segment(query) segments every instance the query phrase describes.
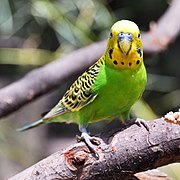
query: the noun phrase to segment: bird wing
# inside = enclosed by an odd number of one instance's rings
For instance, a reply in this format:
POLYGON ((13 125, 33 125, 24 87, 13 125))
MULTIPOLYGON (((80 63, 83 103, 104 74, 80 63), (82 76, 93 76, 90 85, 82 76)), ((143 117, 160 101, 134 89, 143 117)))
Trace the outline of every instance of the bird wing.
POLYGON ((103 58, 101 58, 80 76, 79 77, 71 86, 68 91, 67 91, 59 102, 50 112, 45 115, 43 119, 51 118, 62 114, 68 112, 73 112, 78 111, 82 108, 90 103, 96 98, 98 94, 93 91, 93 86, 97 78, 100 71, 100 67, 104 64, 104 62, 103 58))

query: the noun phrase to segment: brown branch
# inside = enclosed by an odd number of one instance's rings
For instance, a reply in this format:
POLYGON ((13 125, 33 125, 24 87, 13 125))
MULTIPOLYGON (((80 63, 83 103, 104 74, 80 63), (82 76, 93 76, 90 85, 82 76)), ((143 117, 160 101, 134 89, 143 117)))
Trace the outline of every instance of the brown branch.
MULTIPOLYGON (((47 65, 41 68, 34 70, 21 79, 0 90, 0 118, 18 109, 29 102, 40 96, 61 85, 71 76, 74 74, 78 74, 82 73, 85 69, 95 62, 103 53, 105 51, 106 41, 103 41, 78 50, 68 55, 63 57, 58 60, 47 65)), ((179 33, 180 27, 180 0, 174 0, 169 8, 156 24, 155 28, 151 29, 148 33, 144 33, 142 37, 143 39, 144 48, 145 52, 149 52, 154 53, 159 52, 165 49, 169 43, 176 38, 179 33)))
POLYGON ((55 61, 43 67, 34 70, 29 73, 21 79, 11 84, 0 90, 0 118, 18 109, 27 103, 42 95, 59 86, 63 84, 68 78, 75 74, 80 74, 96 60, 101 56, 102 52, 105 48, 105 42, 100 42, 95 44, 94 44, 76 51, 68 55, 63 57, 57 61, 55 61))
POLYGON ((146 53, 157 53, 167 49, 169 44, 175 40, 179 34, 180 32, 180 20, 179 22, 180 16, 180 1, 178 0, 173 0, 170 6, 164 14, 158 21, 157 23, 153 22, 150 23, 150 31, 142 35, 143 41, 143 46, 146 53))
POLYGON ((121 131, 115 132, 117 133, 107 132, 101 134, 100 145, 96 146, 96 150, 100 156, 99 160, 95 159, 88 150, 84 143, 76 143, 62 152, 60 151, 50 156, 11 178, 8 180, 29 179, 57 179, 61 180, 72 179, 84 179, 88 180, 99 179, 136 179, 134 174, 148 169, 152 169, 175 162, 180 162, 180 125, 170 123, 165 121, 162 118, 157 120, 147 122, 150 129, 149 133, 144 127, 133 125, 121 131))

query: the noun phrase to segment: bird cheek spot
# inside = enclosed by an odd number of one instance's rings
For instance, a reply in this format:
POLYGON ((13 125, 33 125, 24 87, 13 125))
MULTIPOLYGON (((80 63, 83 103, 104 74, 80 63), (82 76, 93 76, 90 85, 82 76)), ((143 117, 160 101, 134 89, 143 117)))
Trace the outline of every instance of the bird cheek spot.
POLYGON ((139 48, 138 47, 137 51, 141 58, 142 54, 141 49, 139 48))

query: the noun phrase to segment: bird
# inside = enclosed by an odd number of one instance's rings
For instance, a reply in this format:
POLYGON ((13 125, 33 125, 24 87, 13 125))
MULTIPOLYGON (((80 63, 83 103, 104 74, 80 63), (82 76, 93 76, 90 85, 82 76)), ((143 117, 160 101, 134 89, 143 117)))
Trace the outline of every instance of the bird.
MULTIPOLYGON (((123 122, 130 120, 130 110, 133 105, 142 95, 145 89, 147 81, 147 75, 145 66, 143 60, 143 49, 140 31, 136 23, 129 20, 119 20, 111 27, 105 52, 102 56, 81 75, 74 82, 55 106, 41 119, 31 124, 18 129, 16 131, 23 131, 44 124, 56 122, 78 123, 81 134, 79 138, 80 141, 84 141, 90 150, 95 153, 96 152, 94 143, 95 137, 89 135, 87 129, 88 123, 94 123, 100 121, 118 118, 123 122)), ((147 130, 149 129, 143 120, 137 118, 132 122, 140 125, 144 125, 147 130)))

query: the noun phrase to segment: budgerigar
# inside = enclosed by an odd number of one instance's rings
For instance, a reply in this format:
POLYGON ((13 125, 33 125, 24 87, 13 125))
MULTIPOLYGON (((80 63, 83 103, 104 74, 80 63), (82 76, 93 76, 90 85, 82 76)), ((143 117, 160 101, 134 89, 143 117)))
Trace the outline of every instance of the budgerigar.
MULTIPOLYGON (((95 152, 95 147, 93 144, 93 138, 88 134, 87 129, 88 123, 93 123, 99 121, 121 117, 120 119, 124 121, 129 119, 129 112, 132 106, 141 96, 145 88, 147 79, 145 67, 143 61, 143 50, 141 37, 139 28, 134 22, 127 20, 122 20, 115 23, 111 28, 107 44, 107 47, 105 52, 100 59, 82 74, 71 86, 56 106, 41 119, 29 125, 20 128, 19 131, 26 130, 44 123, 59 122, 74 122, 79 124, 79 128, 81 132, 81 137, 92 151, 95 152)), ((143 122, 137 121, 138 124, 143 122)))

